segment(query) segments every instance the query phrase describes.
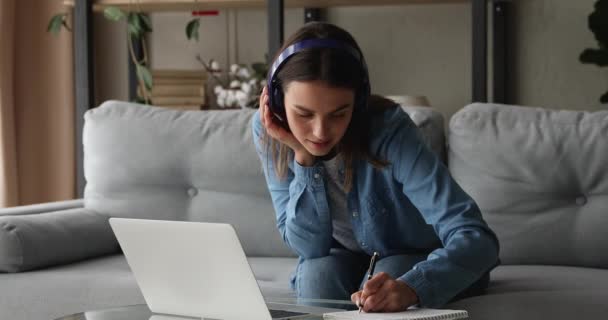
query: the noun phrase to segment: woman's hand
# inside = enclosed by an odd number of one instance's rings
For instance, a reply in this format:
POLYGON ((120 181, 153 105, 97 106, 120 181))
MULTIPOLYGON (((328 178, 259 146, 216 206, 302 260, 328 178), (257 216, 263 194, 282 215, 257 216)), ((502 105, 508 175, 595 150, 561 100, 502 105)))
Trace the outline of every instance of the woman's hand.
POLYGON ((274 121, 268 104, 269 97, 268 96, 267 87, 264 86, 259 102, 260 108, 260 116, 262 123, 265 128, 267 133, 274 139, 286 145, 294 151, 295 159, 301 166, 312 166, 314 163, 314 158, 302 145, 295 137, 293 134, 274 121))
POLYGON ((404 282, 392 278, 387 274, 382 272, 373 276, 373 278, 367 281, 362 290, 351 295, 351 300, 366 312, 397 312, 405 310, 418 302, 418 298, 415 292, 404 282))

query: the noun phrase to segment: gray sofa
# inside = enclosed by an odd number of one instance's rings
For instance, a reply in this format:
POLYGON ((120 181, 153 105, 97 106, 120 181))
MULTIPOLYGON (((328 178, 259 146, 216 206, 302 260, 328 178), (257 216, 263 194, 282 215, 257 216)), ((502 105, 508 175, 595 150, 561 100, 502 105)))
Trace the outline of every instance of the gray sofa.
MULTIPOLYGON (((86 113, 84 134, 86 190, 84 199, 0 210, 0 270, 0 320, 52 319, 76 312, 145 302, 106 221, 110 216, 173 220, 224 222, 234 224, 264 294, 269 297, 294 295, 287 283, 297 259, 283 244, 276 230, 273 210, 258 160, 251 142, 251 110, 194 112, 184 112, 111 101, 86 113)), ((451 117, 447 142, 440 113, 428 108, 405 108, 420 129, 429 146, 445 160, 456 180, 477 200, 487 221, 500 238, 502 264, 494 270, 488 294, 454 302, 446 307, 467 309, 472 319, 605 319, 608 315, 608 144, 608 112, 585 113, 474 103, 451 117)))

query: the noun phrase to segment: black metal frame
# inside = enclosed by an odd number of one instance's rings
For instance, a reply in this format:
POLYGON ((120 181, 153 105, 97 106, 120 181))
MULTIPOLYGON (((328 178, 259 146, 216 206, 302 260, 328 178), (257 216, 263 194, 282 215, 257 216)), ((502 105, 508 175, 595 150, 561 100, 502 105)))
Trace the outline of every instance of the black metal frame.
POLYGON ((268 0, 267 12, 268 20, 268 51, 267 55, 269 60, 268 63, 270 63, 273 59, 275 54, 280 48, 283 42, 284 34, 284 4, 283 0, 268 0))
POLYGON ((487 20, 487 0, 472 0, 471 6, 472 12, 472 102, 487 102, 487 72, 487 29, 488 25, 487 20))
POLYGON ((304 11, 304 22, 306 23, 314 21, 321 21, 325 20, 324 13, 322 9, 318 8, 305 8, 304 11))
POLYGON ((504 1, 494 0, 493 7, 493 45, 493 95, 492 99, 494 102, 511 104, 514 103, 510 86, 511 82, 511 74, 508 66, 512 64, 507 59, 511 58, 508 43, 510 36, 508 27, 511 10, 511 1, 504 1))
POLYGON ((93 74, 94 68, 93 61, 93 29, 92 0, 79 0, 75 2, 73 23, 74 51, 75 109, 75 136, 76 194, 78 198, 82 198, 84 194, 85 181, 84 172, 84 156, 82 139, 83 135, 84 119, 85 112, 94 106, 94 79, 93 74))
MULTIPOLYGON (((488 102, 488 77, 487 54, 488 46, 487 40, 488 30, 488 1, 492 1, 493 41, 493 82, 492 89, 494 102, 505 103, 510 102, 508 89, 509 79, 509 57, 507 45, 507 36, 510 1, 506 0, 471 0, 472 22, 472 102, 488 102)), ((83 116, 86 111, 94 106, 93 59, 93 49, 92 0, 75 0, 74 19, 75 77, 76 103, 76 159, 77 195, 82 198, 85 182, 83 171, 83 155, 82 140, 83 116)), ((284 27, 284 0, 268 0, 268 58, 272 59, 283 43, 284 27)), ((320 8, 306 8, 304 22, 322 20, 320 8)), ((134 68, 130 62, 129 90, 131 98, 135 97, 137 84, 134 68)))

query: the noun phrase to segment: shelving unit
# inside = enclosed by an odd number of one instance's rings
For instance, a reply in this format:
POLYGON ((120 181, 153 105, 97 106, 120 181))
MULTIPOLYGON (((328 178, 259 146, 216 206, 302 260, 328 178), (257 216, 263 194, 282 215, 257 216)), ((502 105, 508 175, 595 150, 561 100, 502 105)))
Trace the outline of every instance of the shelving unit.
MULTIPOLYGON (((204 10, 207 9, 225 9, 248 8, 260 8, 267 7, 268 3, 266 0, 161 0, 98 0, 93 2, 93 11, 102 11, 105 7, 110 6, 118 7, 124 10, 129 10, 138 6, 143 11, 153 12, 170 11, 188 11, 194 9, 204 10)), ((466 3, 470 0, 284 0, 285 7, 290 8, 303 8, 307 7, 316 8, 324 8, 344 6, 368 6, 391 5, 424 4, 433 4, 466 3)), ((74 6, 76 2, 81 0, 67 0, 63 3, 68 6, 74 6)))
MULTIPOLYGON (((209 9, 266 8, 268 15, 268 52, 270 57, 279 49, 283 41, 284 31, 284 8, 305 8, 304 21, 319 20, 321 8, 345 6, 369 6, 423 4, 434 5, 457 3, 470 3, 472 16, 472 91, 471 102, 488 102, 488 96, 488 40, 488 11, 492 17, 493 27, 492 47, 493 55, 493 65, 492 94, 494 102, 508 103, 509 99, 507 95, 508 73, 507 29, 510 0, 345 0, 169 0, 65 0, 64 4, 74 9, 74 41, 76 105, 76 135, 77 191, 80 198, 84 189, 82 134, 84 113, 94 106, 93 94, 94 90, 93 71, 93 22, 92 15, 108 6, 115 6, 125 10, 139 10, 147 12, 204 10, 209 9), (493 5, 489 11, 488 4, 493 5)), ((136 84, 134 67, 130 63, 130 89, 131 95, 135 90, 136 84)))

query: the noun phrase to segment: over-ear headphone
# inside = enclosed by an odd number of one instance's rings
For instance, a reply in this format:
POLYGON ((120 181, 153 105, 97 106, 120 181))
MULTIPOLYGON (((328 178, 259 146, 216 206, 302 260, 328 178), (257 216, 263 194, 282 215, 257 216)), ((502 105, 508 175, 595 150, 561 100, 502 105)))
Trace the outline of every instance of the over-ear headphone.
POLYGON ((288 127, 284 104, 284 94, 281 86, 276 78, 277 73, 289 58, 305 49, 318 48, 334 48, 342 50, 348 53, 360 63, 363 72, 362 87, 356 91, 355 98, 355 112, 363 108, 367 107, 367 103, 370 93, 369 77, 367 67, 364 58, 359 50, 341 41, 325 38, 327 39, 308 39, 297 42, 289 46, 279 54, 272 66, 267 80, 268 84, 269 106, 275 118, 287 129, 288 127))

